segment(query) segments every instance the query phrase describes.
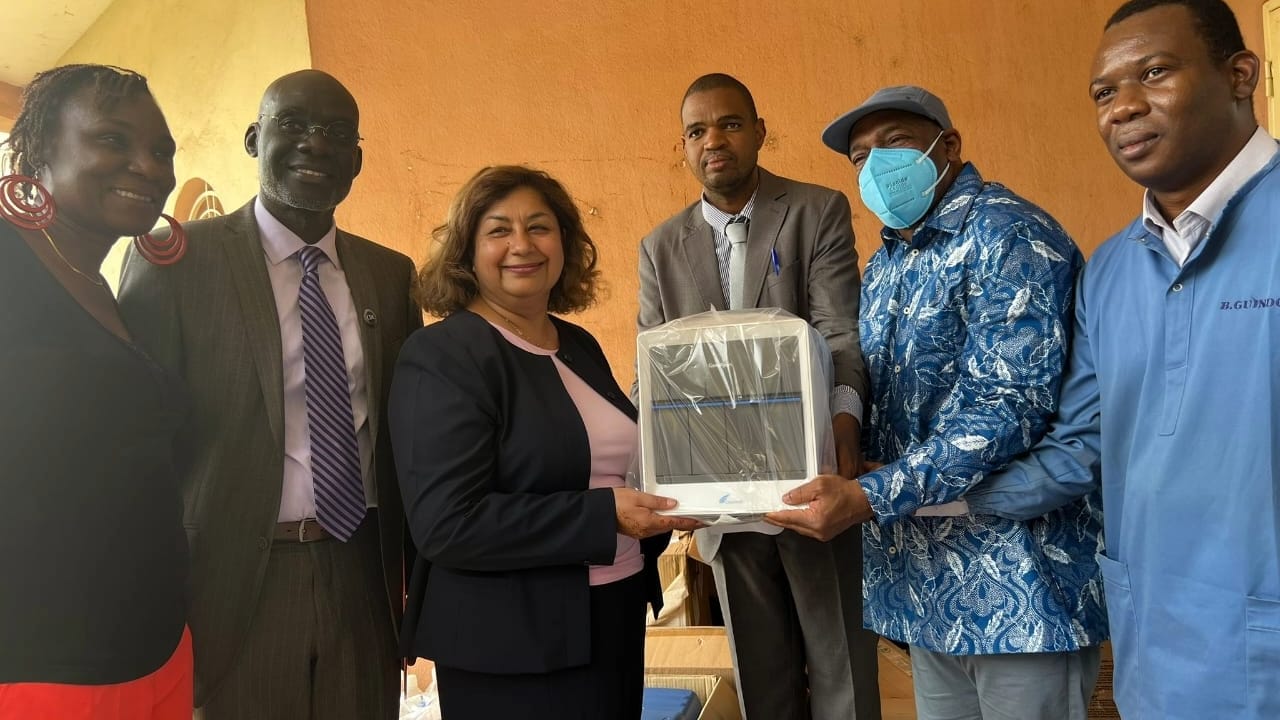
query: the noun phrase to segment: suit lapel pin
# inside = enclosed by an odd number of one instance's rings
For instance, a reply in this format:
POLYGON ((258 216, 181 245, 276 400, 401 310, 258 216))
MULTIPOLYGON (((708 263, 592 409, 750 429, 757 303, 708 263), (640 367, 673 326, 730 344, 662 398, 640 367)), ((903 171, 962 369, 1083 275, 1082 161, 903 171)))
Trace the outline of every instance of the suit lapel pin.
POLYGON ((376 327, 378 322, 377 316, 374 310, 370 308, 366 308, 363 312, 363 320, 366 325, 370 327, 376 327))

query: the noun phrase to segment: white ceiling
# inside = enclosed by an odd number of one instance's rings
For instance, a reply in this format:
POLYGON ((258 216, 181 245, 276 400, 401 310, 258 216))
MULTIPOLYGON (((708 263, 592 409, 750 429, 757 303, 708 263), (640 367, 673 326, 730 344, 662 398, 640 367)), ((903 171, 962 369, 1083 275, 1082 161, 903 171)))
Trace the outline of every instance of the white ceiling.
POLYGON ((68 49, 78 40, 111 4, 113 0, 4 0, 3 20, 0 24, 0 81, 19 86, 25 86, 36 72, 53 67, 68 49))

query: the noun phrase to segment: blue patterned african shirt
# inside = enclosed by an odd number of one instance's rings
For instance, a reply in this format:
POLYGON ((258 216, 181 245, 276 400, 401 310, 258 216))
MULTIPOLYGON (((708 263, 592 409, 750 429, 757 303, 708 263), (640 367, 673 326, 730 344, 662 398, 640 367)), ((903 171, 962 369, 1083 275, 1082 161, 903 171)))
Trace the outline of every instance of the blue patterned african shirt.
POLYGON ((984 514, 918 518, 912 514, 921 507, 955 501, 987 474, 1000 469, 1042 437, 1055 410, 1068 347, 1073 281, 1084 260, 1063 229, 1043 211, 997 183, 985 183, 973 165, 966 166, 908 244, 893 230, 882 231, 883 245, 869 261, 862 290, 860 321, 861 342, 871 376, 871 407, 863 436, 867 458, 886 465, 860 479, 878 519, 864 526, 864 612, 867 626, 884 636, 937 652, 959 655, 1067 651, 1099 643, 1106 637, 1106 619, 1093 555, 1100 547, 1100 504, 1094 496, 1025 523, 984 514))

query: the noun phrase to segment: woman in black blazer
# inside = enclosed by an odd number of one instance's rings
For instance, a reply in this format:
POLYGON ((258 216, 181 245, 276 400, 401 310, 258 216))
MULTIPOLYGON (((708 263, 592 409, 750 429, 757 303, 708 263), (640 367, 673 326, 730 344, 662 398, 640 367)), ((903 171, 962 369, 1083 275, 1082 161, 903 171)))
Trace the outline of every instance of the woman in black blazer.
POLYGON ((162 368, 136 345, 100 267, 118 238, 132 235, 137 252, 152 263, 177 262, 186 246, 176 221, 167 242, 149 236, 175 184, 175 141, 145 78, 130 69, 76 63, 40 72, 25 87, 22 108, 2 149, 8 171, 0 176, 0 397, 0 720, 55 718, 59 720, 175 720, 192 718, 193 676, 192 642, 186 627, 188 551, 177 476, 184 457, 177 438, 188 416, 190 398, 179 376, 162 368))
POLYGON ((645 606, 662 606, 656 564, 672 529, 690 529, 697 523, 654 513, 675 503, 624 487, 623 479, 636 446, 635 409, 617 385, 599 345, 586 330, 547 314, 580 310, 594 301, 596 251, 566 190, 547 174, 520 167, 491 167, 473 177, 454 200, 447 223, 434 231, 439 247, 421 270, 419 296, 426 311, 446 318, 411 335, 401 352, 391 392, 390 421, 395 457, 411 533, 419 553, 412 575, 402 639, 407 656, 435 660, 443 715, 451 720, 511 717, 586 720, 639 718, 641 709, 645 606))

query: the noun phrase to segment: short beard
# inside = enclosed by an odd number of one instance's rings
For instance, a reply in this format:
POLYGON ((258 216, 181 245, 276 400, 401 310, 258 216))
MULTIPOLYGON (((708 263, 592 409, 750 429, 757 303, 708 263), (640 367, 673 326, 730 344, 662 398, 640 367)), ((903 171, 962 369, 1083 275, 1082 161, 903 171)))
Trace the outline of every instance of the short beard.
POLYGON ((288 207, 311 212, 328 212, 336 208, 341 199, 339 191, 335 188, 328 197, 302 197, 295 194, 276 178, 265 172, 261 172, 260 177, 261 193, 288 207))
POLYGON ((707 176, 703 181, 704 189, 714 192, 724 194, 728 194, 751 185, 755 178, 755 169, 754 167, 736 178, 730 178, 722 176, 714 180, 707 176))

